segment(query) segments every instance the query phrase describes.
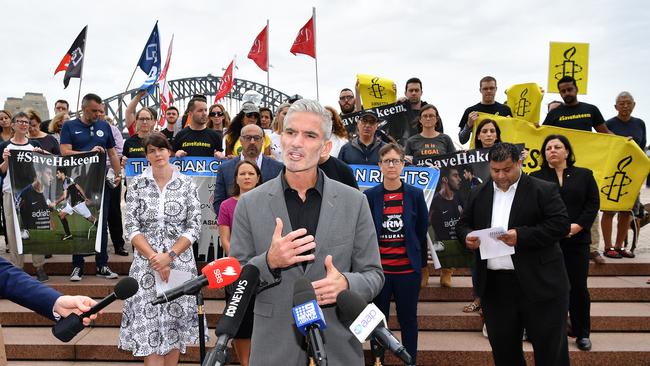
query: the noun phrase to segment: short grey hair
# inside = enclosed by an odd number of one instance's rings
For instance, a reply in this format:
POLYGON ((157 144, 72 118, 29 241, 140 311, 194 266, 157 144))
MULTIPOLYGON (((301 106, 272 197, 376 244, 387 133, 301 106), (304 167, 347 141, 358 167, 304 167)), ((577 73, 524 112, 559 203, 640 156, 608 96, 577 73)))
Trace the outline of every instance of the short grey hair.
POLYGON ((622 98, 630 98, 634 104, 634 98, 630 93, 626 91, 621 91, 617 96, 615 102, 616 103, 622 98))
POLYGON ((325 140, 329 140, 332 133, 332 114, 317 101, 308 99, 300 99, 292 104, 288 110, 287 115, 286 113, 283 129, 286 128, 287 122, 290 121, 294 113, 301 112, 313 113, 319 116, 321 120, 321 127, 324 134, 325 140))

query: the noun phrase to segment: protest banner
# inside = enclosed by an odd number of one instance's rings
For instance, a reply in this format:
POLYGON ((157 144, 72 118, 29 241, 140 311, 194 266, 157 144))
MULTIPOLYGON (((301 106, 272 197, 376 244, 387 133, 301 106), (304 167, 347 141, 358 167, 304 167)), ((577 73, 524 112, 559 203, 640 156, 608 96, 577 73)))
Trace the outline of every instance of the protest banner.
MULTIPOLYGON (((433 197, 434 188, 438 182, 439 170, 426 167, 420 167, 408 166, 403 169, 401 177, 402 181, 406 183, 421 189, 424 191, 425 200, 428 205, 433 197)), ((361 192, 383 182, 383 177, 381 171, 377 165, 350 165, 353 171, 355 179, 361 192)))
POLYGON ((471 190, 490 178, 488 155, 489 149, 475 149, 477 150, 459 151, 447 154, 424 156, 414 159, 413 163, 418 166, 424 166, 436 169, 439 173, 439 179, 432 198, 429 202, 429 219, 431 224, 429 233, 433 241, 433 247, 443 268, 462 267, 468 267, 473 266, 473 252, 467 249, 464 243, 460 242, 456 235, 455 226, 459 219, 471 190))
MULTIPOLYGON (((374 108, 370 108, 377 114, 380 121, 380 128, 385 131, 391 136, 401 136, 404 126, 407 126, 410 121, 408 119, 408 101, 392 104, 374 108), (385 124, 381 125, 381 121, 385 121, 385 124)), ((356 133, 356 125, 362 112, 356 112, 342 116, 342 122, 344 126, 349 133, 356 133)))
POLYGON ((394 81, 376 76, 365 74, 357 74, 357 78, 359 85, 359 95, 364 109, 374 108, 390 104, 394 104, 397 101, 396 96, 396 89, 394 81))
POLYGON ((600 191, 600 209, 604 211, 627 211, 631 209, 650 170, 650 160, 635 142, 625 137, 550 126, 542 126, 538 128, 526 121, 513 118, 508 118, 480 113, 476 126, 484 118, 490 118, 496 120, 501 130, 501 140, 514 143, 523 143, 529 153, 523 167, 524 172, 529 173, 540 169, 543 156, 540 150, 544 139, 551 134, 561 134, 568 138, 573 148, 576 161, 574 165, 591 169, 600 191))
POLYGON ((513 117, 526 120, 533 123, 538 123, 540 119, 540 114, 543 95, 539 86, 535 83, 527 83, 523 84, 516 84, 507 89, 507 103, 511 109, 513 117))
POLYGON ((588 78, 589 43, 576 43, 550 42, 549 61, 548 82, 547 91, 553 93, 560 93, 557 87, 557 83, 563 76, 570 76, 575 79, 578 89, 578 94, 587 94, 588 78))
POLYGON ((101 244, 101 228, 104 180, 106 175, 106 155, 95 152, 84 153, 68 156, 60 156, 17 150, 12 152, 9 161, 9 177, 4 178, 11 180, 12 210, 19 254, 91 254, 100 250, 101 244))
MULTIPOLYGON (((174 158, 170 159, 171 163, 179 167, 181 173, 185 174, 191 177, 196 186, 201 204, 201 233, 198 243, 199 255, 208 255, 211 244, 215 246, 214 253, 216 253, 216 245, 218 245, 218 236, 217 213, 214 211, 212 203, 214 199, 214 194, 217 171, 221 161, 211 157, 185 157, 183 158, 174 158)), ((134 158, 127 160, 125 167, 125 174, 127 178, 127 190, 130 181, 133 180, 128 178, 140 175, 144 169, 148 166, 148 161, 143 158, 134 158)))

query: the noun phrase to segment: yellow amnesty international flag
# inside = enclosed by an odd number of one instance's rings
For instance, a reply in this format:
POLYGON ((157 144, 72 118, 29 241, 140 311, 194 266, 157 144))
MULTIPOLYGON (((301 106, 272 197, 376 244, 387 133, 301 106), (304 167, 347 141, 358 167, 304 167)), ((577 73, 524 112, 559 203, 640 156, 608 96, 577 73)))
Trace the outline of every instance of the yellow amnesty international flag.
POLYGON ((548 75, 548 92, 559 93, 557 86, 557 82, 564 76, 570 76, 575 79, 578 87, 578 94, 587 94, 588 75, 589 43, 574 43, 550 42, 549 70, 548 75))
POLYGON ((386 79, 371 75, 363 74, 357 74, 357 78, 359 83, 359 95, 361 98, 362 104, 364 109, 373 108, 389 104, 392 104, 396 102, 396 94, 395 85, 392 80, 386 79))
POLYGON ((511 109, 513 117, 526 120, 534 123, 538 123, 540 119, 540 112, 543 95, 537 83, 527 83, 525 84, 516 84, 507 89, 507 102, 511 109))
POLYGON ((551 134, 562 134, 568 138, 573 148, 577 166, 588 168, 593 171, 600 193, 600 209, 606 211, 626 211, 631 209, 638 194, 650 171, 650 160, 635 142, 625 137, 550 126, 544 126, 537 128, 532 124, 526 121, 480 113, 479 121, 485 118, 491 118, 497 121, 501 132, 501 141, 524 144, 529 153, 527 158, 524 162, 524 171, 528 173, 540 169, 543 154, 540 150, 544 139, 551 134))

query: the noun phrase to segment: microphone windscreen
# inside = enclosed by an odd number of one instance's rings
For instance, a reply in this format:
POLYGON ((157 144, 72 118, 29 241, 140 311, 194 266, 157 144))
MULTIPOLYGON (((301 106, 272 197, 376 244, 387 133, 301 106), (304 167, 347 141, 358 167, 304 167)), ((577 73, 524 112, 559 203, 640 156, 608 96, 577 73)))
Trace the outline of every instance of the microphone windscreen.
POLYGON ((337 306, 337 314, 341 323, 347 327, 349 327, 352 323, 366 307, 368 304, 362 297, 349 290, 344 290, 339 293, 336 300, 337 306))
POLYGON ((232 257, 225 257, 213 261, 206 265, 201 271, 208 281, 208 288, 215 289, 222 288, 236 281, 238 278, 241 271, 241 266, 238 260, 232 257))
POLYGON ((248 264, 243 267, 240 277, 234 286, 233 292, 227 303, 222 316, 216 326, 216 336, 225 335, 234 337, 240 326, 246 313, 247 308, 252 298, 257 291, 259 280, 259 269, 253 265, 248 264))
POLYGON ((116 284, 114 288, 114 292, 117 298, 121 300, 127 299, 135 294, 138 290, 139 286, 137 280, 131 277, 125 277, 116 284))
POLYGON ((306 303, 313 300, 316 300, 315 292, 311 282, 308 278, 303 276, 299 278, 295 281, 294 286, 293 305, 298 306, 306 303))

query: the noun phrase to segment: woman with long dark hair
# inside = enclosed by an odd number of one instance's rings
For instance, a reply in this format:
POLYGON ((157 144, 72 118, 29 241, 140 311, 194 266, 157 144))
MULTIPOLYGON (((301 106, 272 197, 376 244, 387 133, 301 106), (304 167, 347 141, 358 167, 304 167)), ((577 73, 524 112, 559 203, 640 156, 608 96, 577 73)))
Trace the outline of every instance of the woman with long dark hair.
POLYGON ((591 237, 590 230, 599 210, 599 191, 591 170, 574 166, 575 156, 569 140, 564 135, 548 135, 541 146, 542 157, 541 170, 531 173, 531 176, 558 184, 561 196, 566 206, 571 223, 569 235, 559 242, 564 256, 564 260, 571 287, 569 297, 569 313, 571 321, 572 334, 576 337, 576 342, 579 349, 584 350, 591 350, 590 331, 590 298, 587 283, 591 237))

